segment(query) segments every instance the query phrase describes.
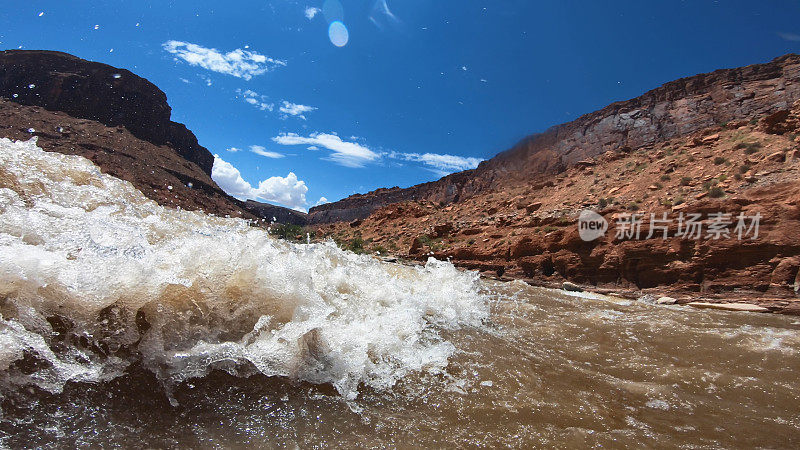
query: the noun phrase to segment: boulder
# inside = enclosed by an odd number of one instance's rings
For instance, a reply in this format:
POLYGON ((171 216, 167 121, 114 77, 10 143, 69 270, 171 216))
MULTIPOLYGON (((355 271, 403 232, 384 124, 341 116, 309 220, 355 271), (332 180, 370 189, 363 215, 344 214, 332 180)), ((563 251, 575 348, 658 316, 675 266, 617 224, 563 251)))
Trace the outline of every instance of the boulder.
POLYGON ((576 292, 582 292, 585 290, 572 282, 566 281, 562 283, 562 289, 567 291, 576 292))
POLYGON ((675 298, 664 296, 660 297, 656 300, 657 305, 658 304, 663 305, 672 305, 676 303, 677 301, 675 298))
POLYGON ((785 152, 779 151, 780 152, 775 152, 769 155, 765 158, 769 161, 777 162, 781 163, 785 161, 786 157, 786 153, 785 152))
POLYGON ((700 302, 689 302, 688 306, 701 309, 713 309, 729 311, 756 312, 769 312, 769 309, 761 306, 747 303, 722 303, 700 302))
POLYGON ((526 212, 530 213, 534 212, 538 210, 542 207, 542 203, 540 202, 535 202, 527 205, 525 209, 526 209, 526 212))
POLYGON ((788 110, 781 110, 766 116, 759 121, 758 127, 759 131, 770 134, 783 134, 797 130, 798 126, 798 118, 792 114, 792 112, 788 110))
POLYGON ((450 223, 443 223, 445 224, 440 224, 433 226, 433 232, 434 236, 438 238, 446 236, 450 234, 454 230, 454 226, 450 223))

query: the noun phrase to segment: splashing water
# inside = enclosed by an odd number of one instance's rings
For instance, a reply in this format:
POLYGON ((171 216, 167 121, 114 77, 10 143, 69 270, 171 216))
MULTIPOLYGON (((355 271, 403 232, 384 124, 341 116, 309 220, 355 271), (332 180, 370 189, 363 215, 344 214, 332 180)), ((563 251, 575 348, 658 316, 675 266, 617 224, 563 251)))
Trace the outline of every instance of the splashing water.
POLYGON ((800 443, 800 380, 800 321, 790 317, 695 310, 591 294, 546 290, 521 283, 480 282, 475 275, 434 260, 419 268, 383 264, 373 258, 340 251, 332 244, 292 245, 242 221, 162 208, 127 183, 103 174, 84 158, 43 152, 34 143, 0 140, 0 394, 4 410, 0 423, 0 446, 13 448, 76 447, 238 448, 265 447, 500 447, 797 448, 800 443))
POLYGON ((134 364, 153 373, 168 390, 189 378, 206 376, 212 369, 222 369, 238 377, 257 373, 316 383, 331 383, 344 398, 356 399, 360 384, 379 390, 389 389, 400 379, 413 372, 434 373, 443 371, 455 349, 439 332, 482 324, 489 311, 476 274, 458 271, 448 263, 431 260, 421 268, 395 266, 339 250, 334 244, 295 245, 271 238, 266 231, 248 226, 244 221, 161 207, 141 194, 130 183, 108 176, 84 158, 44 152, 33 139, 23 143, 0 138, 0 392, 7 394, 32 387, 59 394, 68 381, 101 382, 120 376, 134 364))

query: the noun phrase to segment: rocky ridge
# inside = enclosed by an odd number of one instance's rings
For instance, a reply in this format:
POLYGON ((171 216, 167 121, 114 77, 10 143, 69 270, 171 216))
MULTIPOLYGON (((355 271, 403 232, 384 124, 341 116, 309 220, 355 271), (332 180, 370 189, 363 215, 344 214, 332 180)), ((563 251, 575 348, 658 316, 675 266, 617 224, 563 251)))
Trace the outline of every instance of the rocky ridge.
POLYGON ((648 294, 655 299, 668 294, 678 303, 724 303, 757 305, 749 310, 800 314, 800 194, 800 100, 787 109, 765 108, 769 112, 756 119, 732 121, 638 148, 618 147, 591 158, 585 158, 549 178, 547 182, 507 184, 501 188, 479 192, 468 200, 447 205, 423 199, 385 205, 364 219, 316 225, 319 238, 333 238, 347 247, 360 246, 368 251, 392 254, 421 261, 433 256, 499 279, 523 279, 530 283, 553 287, 572 282, 593 290, 637 297, 648 294), (580 237, 578 218, 584 209, 596 211, 609 223, 609 231, 600 239, 585 241, 580 237), (701 214, 702 236, 696 240, 678 236, 679 216, 692 214, 701 214), (761 216, 758 239, 738 239, 734 230, 740 213, 748 217, 761 216), (642 221, 640 238, 616 235, 620 220, 636 213, 642 221), (728 236, 715 239, 707 234, 715 213, 729 214, 728 236), (661 229, 648 238, 652 215, 669 218, 666 240, 661 229))
POLYGON ((308 221, 315 224, 362 219, 380 207, 403 201, 425 201, 444 205, 458 202, 471 197, 522 183, 536 186, 548 183, 552 176, 608 151, 633 150, 691 134, 716 125, 733 121, 748 120, 788 109, 800 96, 800 55, 788 54, 767 63, 731 69, 724 69, 673 81, 633 99, 614 103, 604 108, 525 139, 514 147, 479 165, 476 169, 449 175, 437 181, 402 189, 378 190, 364 195, 355 195, 339 201, 311 208, 308 221))
POLYGON ((242 202, 226 194, 210 177, 214 158, 206 148, 200 146, 194 134, 183 125, 170 120, 171 110, 164 92, 148 81, 127 70, 89 61, 62 52, 25 50, 8 50, 0 52, 0 137, 23 139, 37 137, 39 145, 46 150, 83 156, 91 160, 105 172, 131 182, 148 197, 163 205, 193 210, 200 209, 213 214, 281 222, 305 224, 305 215, 282 207, 252 201, 242 202))

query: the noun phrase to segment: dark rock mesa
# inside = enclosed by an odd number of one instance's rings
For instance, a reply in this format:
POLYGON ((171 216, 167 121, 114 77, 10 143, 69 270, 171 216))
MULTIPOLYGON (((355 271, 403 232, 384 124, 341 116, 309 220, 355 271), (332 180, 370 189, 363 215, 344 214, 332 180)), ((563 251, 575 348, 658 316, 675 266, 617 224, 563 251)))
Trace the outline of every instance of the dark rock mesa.
POLYGON ((62 52, 26 50, 7 50, 0 53, 0 137, 28 140, 32 135, 38 136, 39 145, 46 150, 83 156, 91 160, 105 172, 131 182, 148 197, 163 205, 193 210, 200 209, 212 214, 259 219, 305 225, 305 214, 277 206, 251 201, 243 202, 226 194, 211 178, 214 157, 184 125, 170 120, 171 112, 165 93, 147 80, 127 70, 85 60, 62 52))

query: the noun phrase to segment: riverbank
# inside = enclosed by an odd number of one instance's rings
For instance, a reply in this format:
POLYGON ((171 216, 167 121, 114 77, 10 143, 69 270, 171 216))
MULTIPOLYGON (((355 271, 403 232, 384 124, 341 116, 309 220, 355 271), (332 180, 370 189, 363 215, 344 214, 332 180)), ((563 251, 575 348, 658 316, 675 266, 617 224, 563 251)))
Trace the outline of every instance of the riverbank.
POLYGON ((680 304, 698 301, 715 303, 740 302, 757 304, 772 312, 798 314, 800 295, 800 152, 798 144, 799 102, 784 114, 712 127, 691 135, 634 150, 617 148, 569 169, 543 183, 514 185, 444 206, 421 201, 405 202, 382 207, 365 219, 310 227, 318 239, 332 238, 343 247, 370 252, 378 251, 423 261, 430 256, 501 279, 523 279, 532 284, 555 287, 570 281, 591 290, 612 292, 628 296, 671 296, 680 304), (596 235, 586 237, 580 227, 588 214, 599 228, 596 235))
MULTIPOLYGON (((744 312, 767 313, 800 316, 800 299, 788 297, 764 297, 752 292, 733 292, 726 294, 717 294, 699 295, 695 292, 684 291, 668 288, 635 289, 609 286, 602 287, 578 284, 567 281, 559 281, 539 280, 531 278, 518 278, 506 276, 499 276, 489 271, 479 271, 480 277, 484 279, 506 283, 516 281, 521 281, 531 286, 566 292, 582 292, 631 300, 642 301, 653 304, 685 306, 697 309, 706 309, 744 312)), ((384 262, 415 266, 423 265, 427 259, 408 259, 400 256, 390 255, 374 256, 384 262)), ((459 265, 457 261, 450 261, 461 270, 475 270, 470 268, 459 265)))

